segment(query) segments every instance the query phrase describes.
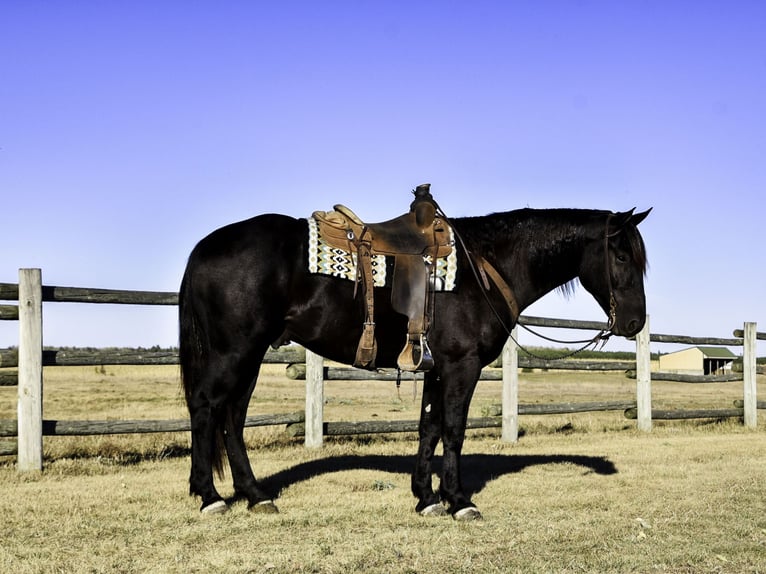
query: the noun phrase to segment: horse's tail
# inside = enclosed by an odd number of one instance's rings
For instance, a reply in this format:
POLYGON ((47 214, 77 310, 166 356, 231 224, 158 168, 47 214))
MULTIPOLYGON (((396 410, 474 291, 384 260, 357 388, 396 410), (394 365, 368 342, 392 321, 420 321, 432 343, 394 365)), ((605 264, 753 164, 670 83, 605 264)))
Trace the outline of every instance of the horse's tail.
MULTIPOLYGON (((187 405, 191 418, 192 428, 194 424, 194 411, 197 407, 196 402, 200 400, 197 396, 197 392, 202 380, 205 364, 209 356, 210 345, 204 318, 199 315, 195 301, 190 270, 191 261, 184 275, 179 293, 179 359, 182 385, 187 405)), ((224 427, 222 417, 214 417, 216 439, 214 443, 211 463, 213 468, 219 476, 223 473, 224 457, 224 427)))

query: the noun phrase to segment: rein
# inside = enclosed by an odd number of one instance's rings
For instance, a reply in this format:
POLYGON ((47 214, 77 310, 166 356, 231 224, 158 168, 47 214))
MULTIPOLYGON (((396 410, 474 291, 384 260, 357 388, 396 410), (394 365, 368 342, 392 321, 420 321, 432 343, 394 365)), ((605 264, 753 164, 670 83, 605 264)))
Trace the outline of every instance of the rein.
POLYGON ((613 214, 609 213, 606 220, 604 236, 604 248, 605 264, 607 283, 609 291, 610 305, 609 319, 607 325, 607 329, 610 333, 616 321, 616 313, 617 303, 614 295, 611 275, 609 267, 609 238, 616 235, 619 232, 609 233, 609 224, 613 214))
MULTIPOLYGON (((534 335, 551 342, 566 344, 583 344, 583 346, 558 357, 552 359, 540 356, 521 345, 501 316, 497 309, 489 298, 488 289, 482 288, 487 282, 480 277, 484 270, 477 268, 476 257, 468 249, 459 231, 444 213, 438 204, 434 201, 438 215, 451 226, 456 237, 467 256, 469 265, 486 302, 497 320, 509 336, 519 348, 530 356, 540 360, 553 361, 566 359, 586 350, 591 346, 595 349, 603 347, 612 335, 612 330, 616 321, 616 312, 617 304, 614 296, 611 275, 609 268, 609 255, 608 246, 610 237, 617 234, 609 234, 609 224, 613 214, 608 214, 605 226, 604 241, 605 266, 610 300, 610 308, 609 317, 606 328, 598 332, 590 339, 570 341, 552 338, 535 331, 520 322, 517 323, 523 328, 534 335)), ((509 307, 513 316, 515 305, 509 301, 509 307)), ((498 286, 498 290, 505 291, 502 287, 498 286)), ((518 321, 518 317, 511 318, 518 321)), ((503 294, 508 302, 508 297, 503 294)))

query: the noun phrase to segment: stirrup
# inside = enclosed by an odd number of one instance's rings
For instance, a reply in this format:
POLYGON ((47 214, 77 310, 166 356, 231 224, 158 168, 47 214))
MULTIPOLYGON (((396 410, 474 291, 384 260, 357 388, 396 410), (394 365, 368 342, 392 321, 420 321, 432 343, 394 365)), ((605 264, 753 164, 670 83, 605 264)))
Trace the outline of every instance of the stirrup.
POLYGON ((357 350, 353 366, 357 368, 375 370, 375 361, 377 353, 377 342, 374 335, 375 323, 371 322, 366 322, 363 329, 363 333, 358 344, 357 350))
POLYGON ((434 361, 425 336, 423 333, 416 335, 408 335, 404 348, 400 354, 397 361, 398 367, 403 371, 415 372, 424 371, 429 371, 434 365, 434 361))

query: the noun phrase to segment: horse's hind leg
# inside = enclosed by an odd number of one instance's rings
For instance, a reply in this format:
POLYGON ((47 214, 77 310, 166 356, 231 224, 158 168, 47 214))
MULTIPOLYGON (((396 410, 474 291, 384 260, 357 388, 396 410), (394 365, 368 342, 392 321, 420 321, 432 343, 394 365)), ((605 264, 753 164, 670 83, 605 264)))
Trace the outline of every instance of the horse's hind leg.
POLYGON ((226 511, 226 506, 222 498, 214 486, 213 471, 217 458, 217 434, 216 430, 219 426, 220 412, 208 403, 195 398, 188 403, 190 413, 192 442, 192 458, 190 478, 190 494, 200 496, 202 500, 200 511, 214 513, 226 511))
POLYGON ((214 485, 213 470, 223 475, 223 448, 227 450, 235 486, 252 501, 258 496, 253 486, 255 482, 247 457, 242 436, 248 401, 252 393, 258 370, 257 363, 228 356, 210 357, 203 370, 194 378, 200 383, 186 396, 191 419, 192 441, 192 459, 190 479, 190 493, 202 497, 202 512, 224 512, 227 507, 214 485))
POLYGON ((244 497, 248 500, 248 507, 254 512, 277 512, 277 508, 272 501, 272 497, 261 489, 253 473, 244 440, 244 425, 250 399, 255 386, 257 375, 252 380, 244 394, 228 405, 225 432, 225 443, 235 491, 236 495, 244 497))

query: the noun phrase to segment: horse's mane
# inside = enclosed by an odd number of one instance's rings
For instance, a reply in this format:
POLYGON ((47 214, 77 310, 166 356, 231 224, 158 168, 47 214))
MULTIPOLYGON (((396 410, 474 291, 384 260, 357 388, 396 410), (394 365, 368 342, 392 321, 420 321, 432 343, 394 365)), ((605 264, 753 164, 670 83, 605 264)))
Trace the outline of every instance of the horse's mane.
MULTIPOLYGON (((610 212, 603 210, 558 208, 554 209, 537 209, 526 208, 517 210, 493 213, 483 216, 457 218, 452 221, 463 238, 469 250, 481 254, 491 260, 495 260, 501 252, 508 253, 508 248, 522 242, 531 254, 565 249, 594 234, 606 233, 606 219, 610 212)), ((628 223, 623 229, 633 260, 645 275, 648 265, 644 242, 636 226, 628 223)), ((572 296, 580 281, 576 278, 557 287, 558 291, 566 297, 572 296)))

